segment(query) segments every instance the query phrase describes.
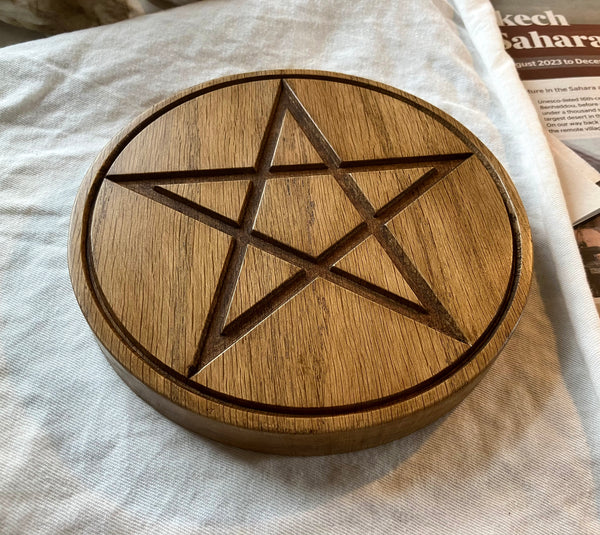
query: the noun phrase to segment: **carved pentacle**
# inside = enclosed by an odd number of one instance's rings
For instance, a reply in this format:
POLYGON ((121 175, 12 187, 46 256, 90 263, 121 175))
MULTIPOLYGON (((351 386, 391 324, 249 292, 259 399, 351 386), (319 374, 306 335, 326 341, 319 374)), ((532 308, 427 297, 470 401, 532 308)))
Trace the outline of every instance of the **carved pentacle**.
POLYGON ((305 455, 350 451, 391 441, 436 420, 466 396, 506 342, 523 309, 531 280, 532 252, 530 233, 523 206, 507 173, 481 142, 448 115, 404 92, 364 79, 314 71, 277 71, 234 76, 192 88, 151 109, 105 149, 85 177, 73 211, 69 249, 70 272, 77 299, 106 356, 124 380, 159 411, 188 428, 222 442, 265 452, 305 455))

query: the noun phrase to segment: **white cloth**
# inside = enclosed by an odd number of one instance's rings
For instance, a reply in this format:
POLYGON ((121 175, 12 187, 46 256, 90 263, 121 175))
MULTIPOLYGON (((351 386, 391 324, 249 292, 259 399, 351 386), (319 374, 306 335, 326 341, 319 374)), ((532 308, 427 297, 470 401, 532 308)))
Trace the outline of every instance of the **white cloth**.
POLYGON ((465 533, 600 533, 600 362, 600 326, 585 279, 551 154, 533 108, 503 47, 490 4, 482 0, 384 2, 335 0, 324 2, 246 0, 205 0, 199 3, 109 26, 12 46, 0 51, 0 534, 86 533, 465 533), (535 272, 532 292, 520 324, 498 360, 474 392, 455 410, 434 424, 402 440, 367 451, 317 458, 289 458, 252 453, 215 443, 184 430, 158 414, 125 386, 105 361, 74 299, 67 272, 66 249, 70 210, 81 179, 102 146, 139 113, 177 90, 227 74, 274 68, 305 68, 331 70, 376 79, 422 97, 453 115, 484 141, 504 164, 517 185, 529 215, 535 244, 535 272))

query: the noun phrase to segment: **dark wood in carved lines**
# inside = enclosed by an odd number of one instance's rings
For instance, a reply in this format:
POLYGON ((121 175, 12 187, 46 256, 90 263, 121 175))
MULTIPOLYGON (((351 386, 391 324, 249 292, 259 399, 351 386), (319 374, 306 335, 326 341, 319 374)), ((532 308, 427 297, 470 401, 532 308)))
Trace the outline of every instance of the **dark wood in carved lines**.
POLYGON ((135 192, 231 236, 233 240, 193 362, 187 374, 190 378, 319 277, 324 279, 465 343, 465 337, 426 281, 422 277, 385 224, 466 160, 471 154, 430 155, 425 157, 391 158, 383 160, 343 162, 305 109, 286 81, 282 80, 254 169, 230 169, 108 175, 107 178, 135 192), (333 176, 362 218, 362 222, 316 258, 253 230, 267 179, 328 174, 333 176), (248 245, 252 245, 300 268, 300 272, 286 281, 230 323, 225 325, 248 245), (402 275, 423 306, 418 305, 335 268, 334 264, 372 234, 402 275), (243 207, 239 224, 161 187, 167 184, 213 182, 222 180, 249 180, 251 185, 243 207), (414 168, 425 166, 433 168, 377 212, 353 179, 351 172, 414 168), (318 164, 271 167, 286 110, 290 112, 322 159, 323 165, 318 164))

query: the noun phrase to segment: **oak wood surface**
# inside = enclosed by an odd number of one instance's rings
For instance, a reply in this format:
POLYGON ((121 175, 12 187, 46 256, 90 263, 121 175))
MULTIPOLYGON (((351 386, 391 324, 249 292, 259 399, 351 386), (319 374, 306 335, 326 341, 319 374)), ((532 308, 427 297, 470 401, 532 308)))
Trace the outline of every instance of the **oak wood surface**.
POLYGON ((110 143, 86 175, 73 209, 68 263, 77 299, 108 360, 137 393, 170 418, 213 439, 256 450, 297 455, 326 454, 369 447, 403 436, 444 414, 463 399, 497 355, 516 324, 526 301, 532 270, 531 236, 525 213, 511 180, 493 155, 473 135, 446 114, 402 91, 355 77, 312 71, 275 71, 230 77, 194 87, 154 107, 110 143))

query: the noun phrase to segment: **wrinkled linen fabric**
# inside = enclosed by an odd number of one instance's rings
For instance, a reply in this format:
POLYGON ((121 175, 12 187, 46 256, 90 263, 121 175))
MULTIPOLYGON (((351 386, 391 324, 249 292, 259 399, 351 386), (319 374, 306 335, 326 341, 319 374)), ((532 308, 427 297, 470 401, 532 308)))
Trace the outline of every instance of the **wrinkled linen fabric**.
POLYGON ((0 534, 86 533, 348 533, 540 533, 600 534, 600 325, 584 276, 553 160, 537 116, 502 45, 491 5, 481 0, 383 2, 334 0, 329 2, 208 0, 121 23, 0 49, 0 534), (486 143, 513 177, 527 210, 533 232, 535 267, 531 294, 520 323, 491 370, 468 398, 441 420, 401 440, 366 451, 316 458, 289 458, 242 451, 194 435, 161 416, 129 390, 105 361, 78 307, 70 285, 66 253, 70 211, 81 179, 103 145, 141 112, 179 90, 224 75, 274 68, 322 69, 366 77, 406 90, 450 113, 486 143))

